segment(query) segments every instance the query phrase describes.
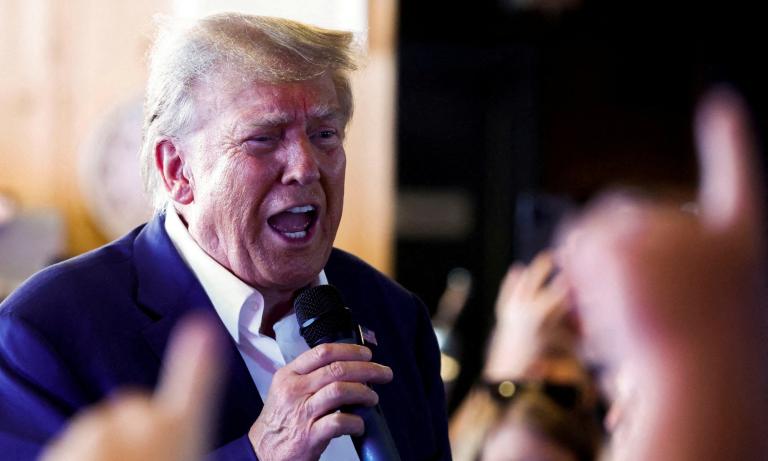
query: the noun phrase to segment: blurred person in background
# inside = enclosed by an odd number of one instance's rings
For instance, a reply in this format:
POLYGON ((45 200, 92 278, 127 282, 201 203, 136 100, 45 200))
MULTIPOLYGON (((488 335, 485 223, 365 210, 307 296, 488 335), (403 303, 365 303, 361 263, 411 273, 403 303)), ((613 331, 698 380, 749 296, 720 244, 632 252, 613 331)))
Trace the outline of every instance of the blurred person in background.
POLYGON ((515 392, 517 396, 505 397, 509 402, 500 401, 497 409, 494 423, 489 427, 479 456, 475 459, 485 461, 590 461, 595 459, 598 447, 599 430, 596 420, 593 415, 578 408, 573 401, 573 386, 561 385, 558 391, 520 388, 515 392))
MULTIPOLYGON (((768 342, 766 296, 764 197, 757 151, 743 101, 730 90, 721 88, 709 94, 698 109, 695 127, 701 170, 701 183, 696 207, 655 200, 622 192, 608 193, 563 226, 558 240, 557 261, 562 270, 551 283, 556 293, 568 291, 573 299, 585 347, 606 372, 611 408, 607 419, 611 434, 603 458, 619 460, 768 460, 768 342)), ((481 459, 578 459, 575 452, 527 426, 514 426, 512 416, 504 429, 495 428, 501 411, 491 400, 495 392, 476 388, 451 422, 451 438, 457 459, 470 459, 478 453, 481 459)), ((487 373, 491 370, 504 370, 510 378, 541 366, 525 366, 522 358, 535 356, 525 344, 517 344, 511 340, 502 345, 495 333, 483 379, 505 376, 487 373)), ((536 270, 536 262, 529 270, 534 276, 511 293, 523 293, 541 285, 548 270, 536 270)), ((540 315, 534 325, 546 325, 547 315, 540 315)), ((550 318, 560 318, 555 307, 538 311, 554 313, 550 318)), ((538 328, 525 327, 521 331, 536 332, 538 328)), ((552 299, 563 299, 564 294, 553 294, 552 299)))
POLYGON ((451 420, 450 429, 452 448, 455 460, 581 460, 594 459, 600 440, 599 400, 592 379, 579 351, 579 329, 567 296, 568 290, 561 275, 557 274, 552 253, 543 251, 527 267, 519 263, 512 266, 502 282, 496 304, 496 322, 492 333, 480 382, 474 386, 451 420))
POLYGON ((221 357, 229 372, 221 376, 224 399, 213 426, 211 459, 310 460, 358 460, 351 436, 365 432, 362 417, 336 410, 344 405, 380 406, 400 455, 407 460, 450 459, 444 393, 439 374, 439 352, 426 308, 419 299, 359 259, 332 247, 342 214, 346 158, 343 141, 353 104, 348 74, 355 68, 351 33, 322 29, 287 20, 230 13, 210 16, 188 25, 168 24, 159 35, 152 52, 146 98, 142 156, 144 178, 157 212, 149 222, 109 245, 39 272, 5 300, 0 309, 0 452, 12 459, 32 459, 75 413, 127 386, 152 389, 158 381, 160 359, 176 321, 196 308, 218 316, 217 326, 229 339, 221 357), (301 334, 293 310, 293 299, 303 288, 330 283, 338 287, 354 319, 377 338, 366 347, 352 344, 324 344, 310 350, 301 334))

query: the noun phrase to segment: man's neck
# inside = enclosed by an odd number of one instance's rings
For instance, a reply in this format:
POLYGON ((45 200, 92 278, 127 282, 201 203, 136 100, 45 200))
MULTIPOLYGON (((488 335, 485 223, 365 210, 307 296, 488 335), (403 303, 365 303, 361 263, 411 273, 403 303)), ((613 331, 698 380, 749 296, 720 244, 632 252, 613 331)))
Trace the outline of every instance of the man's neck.
POLYGON ((275 339, 274 325, 293 311, 293 299, 296 292, 291 292, 288 296, 284 296, 277 298, 264 296, 264 307, 260 329, 260 333, 275 339))

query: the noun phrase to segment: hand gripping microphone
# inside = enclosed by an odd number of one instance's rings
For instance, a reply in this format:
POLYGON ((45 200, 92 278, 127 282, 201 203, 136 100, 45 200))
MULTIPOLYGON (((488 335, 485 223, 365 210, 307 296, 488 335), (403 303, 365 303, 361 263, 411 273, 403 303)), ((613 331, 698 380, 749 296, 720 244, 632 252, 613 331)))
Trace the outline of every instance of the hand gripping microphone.
MULTIPOLYGON (((353 323, 350 311, 344 304, 340 294, 336 288, 330 285, 321 285, 303 290, 294 301, 294 308, 300 328, 300 333, 310 347, 326 343, 364 344, 360 327, 353 323)), ((380 408, 377 404, 374 408, 358 406, 343 408, 342 410, 359 416, 364 420, 365 430, 364 435, 351 437, 361 461, 400 461, 400 457, 380 408)))

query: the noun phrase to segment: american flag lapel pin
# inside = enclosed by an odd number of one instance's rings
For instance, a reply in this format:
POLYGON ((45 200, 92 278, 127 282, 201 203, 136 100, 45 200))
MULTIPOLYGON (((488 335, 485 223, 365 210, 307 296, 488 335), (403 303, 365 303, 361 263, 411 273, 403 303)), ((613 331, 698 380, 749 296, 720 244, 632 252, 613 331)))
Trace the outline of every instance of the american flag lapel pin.
POLYGON ((364 345, 371 344, 378 346, 376 336, 374 331, 365 327, 361 325, 359 327, 360 333, 360 337, 362 338, 364 345))

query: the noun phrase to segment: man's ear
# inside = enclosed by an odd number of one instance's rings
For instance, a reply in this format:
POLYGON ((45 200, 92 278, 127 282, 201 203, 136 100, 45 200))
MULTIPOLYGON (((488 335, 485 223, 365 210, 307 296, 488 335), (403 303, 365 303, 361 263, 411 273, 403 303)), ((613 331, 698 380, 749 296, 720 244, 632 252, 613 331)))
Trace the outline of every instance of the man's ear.
POLYGON ((190 168, 185 159, 172 139, 166 138, 162 138, 157 141, 155 145, 155 164, 162 178, 165 187, 169 194, 171 199, 177 203, 186 205, 194 201, 193 180, 190 168))

